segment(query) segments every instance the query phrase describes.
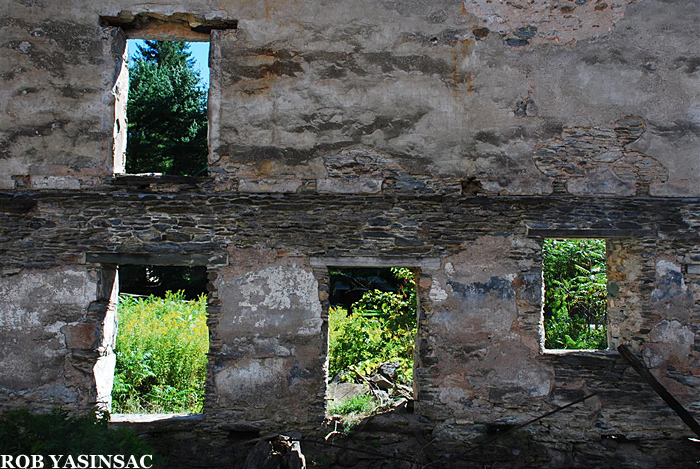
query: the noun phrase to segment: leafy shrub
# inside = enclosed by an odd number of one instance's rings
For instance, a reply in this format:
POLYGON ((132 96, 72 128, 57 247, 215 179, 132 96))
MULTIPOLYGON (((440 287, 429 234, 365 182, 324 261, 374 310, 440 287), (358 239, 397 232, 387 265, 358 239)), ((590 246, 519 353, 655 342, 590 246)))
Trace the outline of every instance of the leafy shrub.
POLYGON ((348 377, 353 378, 347 371, 353 367, 364 375, 372 373, 381 363, 389 361, 399 362, 398 382, 402 384, 412 383, 413 367, 413 353, 417 324, 417 304, 414 274, 411 270, 403 268, 391 268, 392 273, 400 282, 398 292, 367 291, 360 300, 353 304, 351 314, 344 308, 338 306, 329 308, 329 372, 331 376, 341 373, 348 377))
POLYGON ((175 293, 167 292, 164 299, 155 297, 139 298, 121 295, 119 306, 119 330, 116 347, 117 359, 113 391, 113 413, 138 413, 201 412, 203 400, 208 348, 208 330, 206 324, 206 296, 202 295, 195 301, 185 301, 182 291, 175 293))
POLYGON ((13 410, 0 415, 0 454, 17 456, 34 454, 45 456, 48 463, 48 454, 77 456, 83 454, 95 454, 108 455, 121 454, 127 456, 153 455, 153 450, 132 432, 126 429, 108 429, 108 418, 98 418, 90 416, 71 417, 66 411, 56 410, 47 414, 33 414, 26 410, 13 410))
POLYGON ((543 248, 543 273, 545 288, 544 312, 545 320, 545 347, 552 349, 607 349, 607 289, 605 240, 596 239, 576 239, 564 240, 546 239, 543 248))

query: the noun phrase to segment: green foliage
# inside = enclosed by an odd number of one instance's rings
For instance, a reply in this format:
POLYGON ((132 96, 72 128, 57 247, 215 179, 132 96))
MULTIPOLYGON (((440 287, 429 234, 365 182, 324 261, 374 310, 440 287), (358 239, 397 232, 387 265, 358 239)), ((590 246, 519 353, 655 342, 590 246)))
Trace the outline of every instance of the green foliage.
POLYGON ((201 412, 203 400, 208 348, 208 331, 206 323, 206 295, 201 295, 197 301, 185 301, 183 292, 167 292, 165 298, 150 297, 138 298, 122 295, 119 304, 119 329, 116 348, 117 360, 113 390, 113 413, 140 413, 201 412))
MULTIPOLYGON (((352 305, 352 314, 342 307, 330 307, 329 312, 329 372, 331 376, 345 372, 353 367, 364 375, 372 373, 381 363, 388 361, 399 361, 398 380, 399 384, 408 384, 412 382, 413 366, 413 353, 417 324, 417 304, 414 273, 409 269, 393 267, 392 272, 400 282, 398 292, 385 292, 374 290, 366 292, 360 300, 352 305)), ((343 376, 352 377, 347 372, 343 376)))
POLYGON ((543 248, 543 273, 545 288, 544 314, 545 318, 545 347, 551 349, 607 349, 607 289, 605 240, 595 239, 580 239, 562 240, 546 239, 543 248))
POLYGON ((23 454, 28 455, 35 454, 45 456, 48 461, 48 454, 77 456, 83 454, 94 454, 109 455, 120 454, 139 457, 146 454, 153 455, 153 450, 128 429, 108 429, 108 418, 97 418, 93 416, 71 417, 66 411, 55 410, 47 414, 33 414, 26 410, 16 410, 3 413, 0 417, 0 454, 17 456, 23 454))
POLYGON ((160 172, 167 174, 196 175, 207 167, 208 144, 207 139, 207 93, 201 85, 198 71, 194 69, 187 44, 183 42, 146 41, 146 47, 139 46, 139 55, 130 66, 130 83, 127 109, 128 127, 127 154, 127 173, 160 172))
POLYGON ((139 54, 141 58, 149 62, 155 63, 161 66, 171 67, 182 66, 193 67, 195 62, 188 51, 189 47, 187 43, 182 41, 158 41, 148 40, 144 41, 147 46, 138 46, 139 54))

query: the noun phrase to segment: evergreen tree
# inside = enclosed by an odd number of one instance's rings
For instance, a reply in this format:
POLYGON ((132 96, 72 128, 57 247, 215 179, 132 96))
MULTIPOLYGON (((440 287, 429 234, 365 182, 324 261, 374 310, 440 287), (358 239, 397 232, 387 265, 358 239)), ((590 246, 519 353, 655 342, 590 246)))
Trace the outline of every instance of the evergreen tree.
POLYGON ((182 175, 201 175, 207 166, 207 94, 200 82, 199 72, 195 68, 186 42, 145 41, 145 46, 139 46, 139 55, 134 61, 130 71, 130 84, 127 111, 128 122, 127 173, 155 172, 182 175))

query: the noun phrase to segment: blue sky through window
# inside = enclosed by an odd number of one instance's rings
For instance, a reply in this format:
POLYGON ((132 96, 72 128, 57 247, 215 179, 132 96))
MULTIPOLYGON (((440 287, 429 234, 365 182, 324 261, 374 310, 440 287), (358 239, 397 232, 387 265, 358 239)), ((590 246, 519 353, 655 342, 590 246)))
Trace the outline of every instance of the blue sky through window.
MULTIPOLYGON (((209 49, 209 42, 188 42, 189 49, 195 62, 195 69, 199 70, 203 85, 204 85, 207 90, 209 86, 209 69, 208 65, 209 49)), ((136 56, 138 52, 137 45, 144 45, 144 40, 127 40, 128 50, 128 55, 130 59, 136 56)))

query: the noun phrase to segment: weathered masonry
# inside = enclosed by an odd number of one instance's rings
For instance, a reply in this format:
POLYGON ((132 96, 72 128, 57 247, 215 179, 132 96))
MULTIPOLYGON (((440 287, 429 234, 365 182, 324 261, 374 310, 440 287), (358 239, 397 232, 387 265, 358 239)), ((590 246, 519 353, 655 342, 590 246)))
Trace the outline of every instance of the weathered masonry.
MULTIPOLYGON (((684 425, 614 350, 628 344, 662 383, 697 418, 700 413, 700 6, 697 0, 575 0, 487 2, 476 0, 324 0, 93 1, 1 0, 0 13, 0 408, 66 408, 81 412, 110 403, 117 292, 115 264, 207 265, 210 281, 209 320, 211 343, 204 414, 159 428, 161 446, 172 436, 170 467, 211 467, 242 462, 247 446, 236 443, 272 432, 323 435, 329 266, 408 266, 420 271, 414 414, 379 417, 362 431, 380 440, 372 449, 446 467, 627 467, 672 468, 695 467, 700 455, 684 425), (124 176, 125 37, 210 40, 209 170, 206 178, 124 176), (541 250, 546 237, 594 237, 607 239, 610 351, 552 352, 543 349, 541 250), (521 431, 507 443, 463 453, 497 430, 518 424, 593 392, 598 395, 521 431)), ((391 463, 349 450, 327 463, 374 467, 391 463)), ((328 449, 301 442, 308 456, 328 449)), ((412 467, 405 460, 380 467, 412 467)))

